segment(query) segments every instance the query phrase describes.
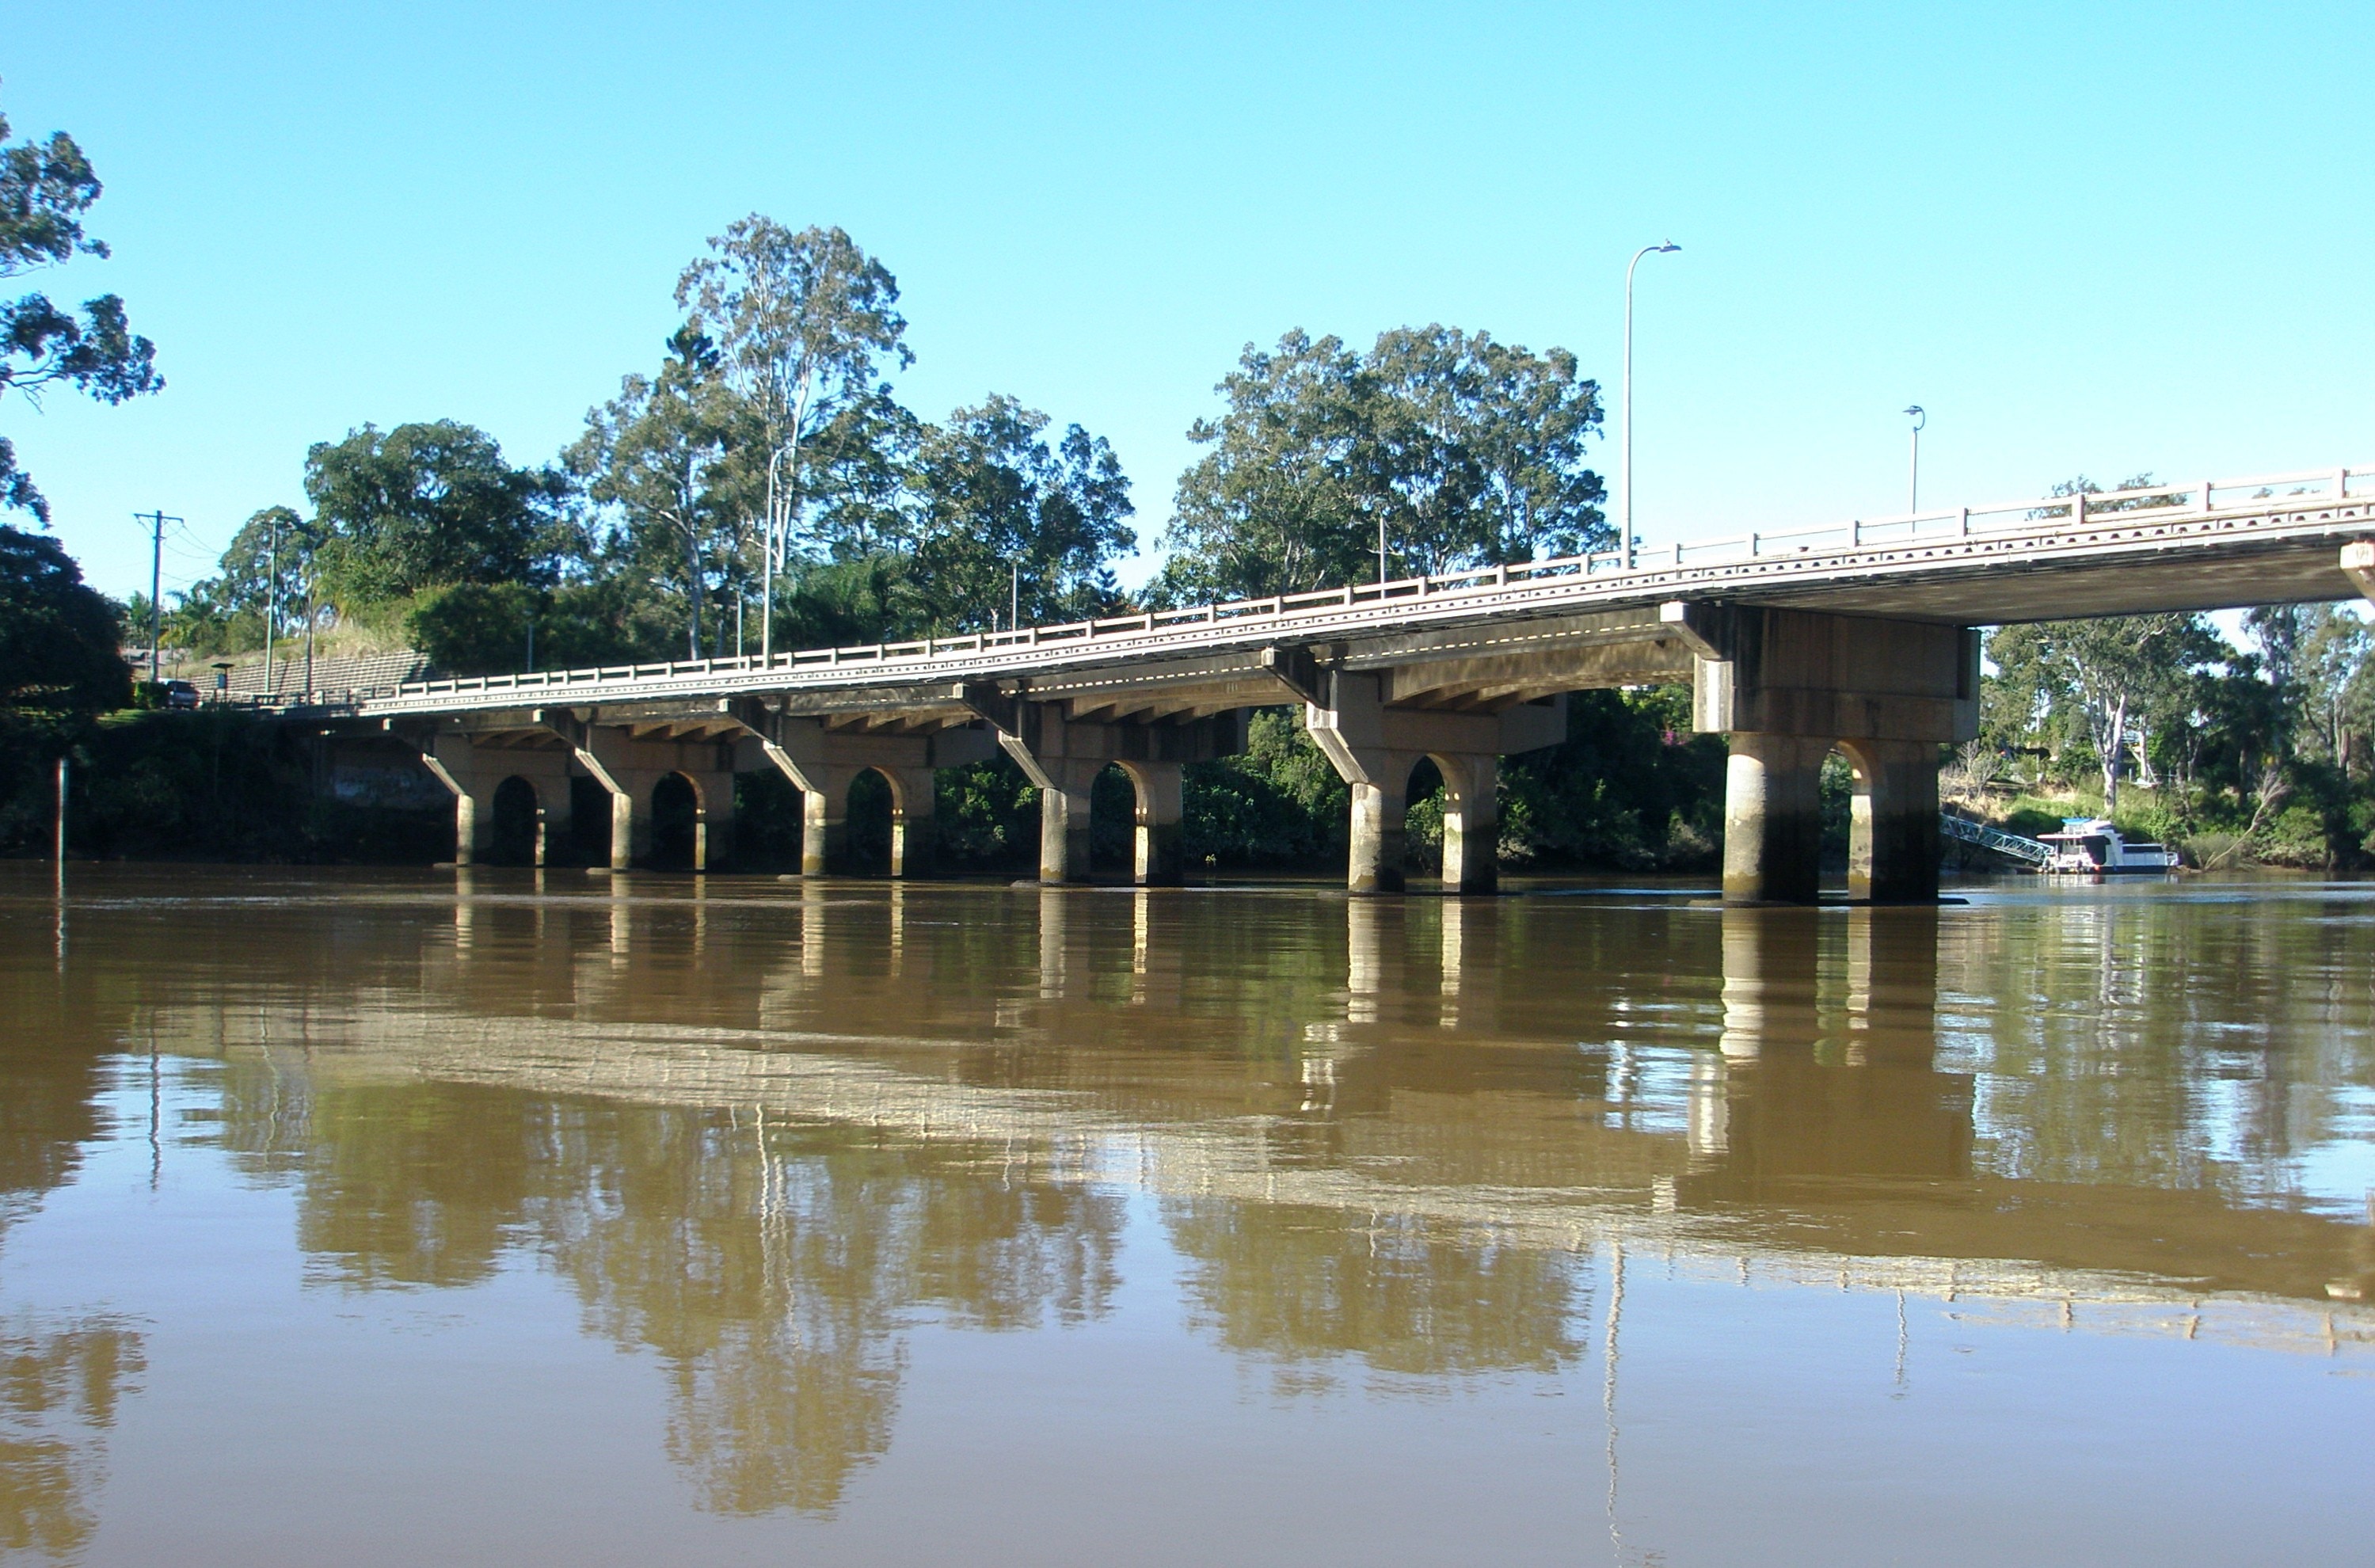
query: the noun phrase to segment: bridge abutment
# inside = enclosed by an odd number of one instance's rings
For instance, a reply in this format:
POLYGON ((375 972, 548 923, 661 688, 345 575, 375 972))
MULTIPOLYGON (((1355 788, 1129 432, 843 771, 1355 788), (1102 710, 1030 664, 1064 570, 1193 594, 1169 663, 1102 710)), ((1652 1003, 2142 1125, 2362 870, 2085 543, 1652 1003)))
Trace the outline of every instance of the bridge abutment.
POLYGON ((1695 725, 1729 735, 1722 892, 1728 902, 1812 903, 1821 886, 1821 766, 1834 744, 1846 751, 1856 773, 1849 873, 1849 896, 1881 903, 1934 901, 1938 888, 1937 776, 1941 747, 1974 737, 1978 724, 1979 641, 1976 631, 1949 625, 1751 606, 1676 603, 1666 607, 1663 617, 1690 641, 1695 652, 1695 725))

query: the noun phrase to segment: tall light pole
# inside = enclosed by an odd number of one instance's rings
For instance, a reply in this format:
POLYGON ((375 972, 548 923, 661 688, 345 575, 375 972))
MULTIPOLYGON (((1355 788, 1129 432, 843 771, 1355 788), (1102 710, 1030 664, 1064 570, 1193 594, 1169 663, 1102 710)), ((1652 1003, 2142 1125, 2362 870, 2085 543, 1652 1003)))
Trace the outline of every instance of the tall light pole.
POLYGON ((1640 259, 1647 254, 1678 252, 1680 247, 1670 241, 1660 244, 1647 246, 1637 252, 1628 265, 1625 281, 1622 404, 1624 430, 1621 455, 1623 499, 1621 512, 1624 562, 1628 569, 1635 565, 1636 554, 1633 515, 1632 445, 1633 442, 1632 388, 1634 274, 1640 259))
POLYGON ((1915 420, 1911 428, 1908 483, 1908 513, 1918 513, 1919 437, 1926 423, 1926 411, 1919 405, 1908 407, 1903 412, 1915 420))

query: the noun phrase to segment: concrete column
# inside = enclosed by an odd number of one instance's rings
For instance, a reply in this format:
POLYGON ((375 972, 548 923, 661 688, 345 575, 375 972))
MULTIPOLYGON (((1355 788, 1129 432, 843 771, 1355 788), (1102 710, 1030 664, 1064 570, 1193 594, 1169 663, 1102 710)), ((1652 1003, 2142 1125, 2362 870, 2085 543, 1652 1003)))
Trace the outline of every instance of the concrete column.
POLYGON ((456 866, 467 867, 474 864, 479 842, 479 814, 476 799, 466 788, 455 794, 455 859, 456 866))
POLYGON ((1882 903, 1929 902, 1936 900, 1939 883, 1938 803, 1938 745, 1926 742, 1854 741, 1846 745, 1858 774, 1850 832, 1849 896, 1882 903))
POLYGON ((1089 880, 1091 861, 1091 793, 1094 778, 1105 765, 1102 761, 1064 760, 1043 763, 1047 781, 1039 787, 1042 814, 1040 880, 1047 885, 1089 880))
POLYGON ((732 845, 734 817, 734 773, 721 770, 685 774, 695 784, 696 812, 691 868, 697 873, 715 870, 725 864, 732 845))
POLYGON ((802 876, 821 877, 839 871, 846 864, 847 805, 850 786, 860 769, 842 766, 808 769, 808 781, 810 786, 803 792, 803 819, 802 876))
POLYGON ((1497 889, 1497 755, 1470 754, 1437 758, 1445 783, 1441 879, 1444 892, 1490 894, 1497 889))
POLYGON ((2354 541, 2343 547, 2340 558, 2340 567, 2356 585, 2360 593, 2371 602, 2375 602, 2375 540, 2354 541))
POLYGON ((623 871, 631 868, 637 855, 647 847, 649 815, 632 788, 616 787, 607 777, 603 782, 611 788, 611 820, 608 865, 615 871, 623 871))
POLYGON ((1184 767, 1177 762, 1138 762, 1127 766, 1135 790, 1135 881, 1139 886, 1176 885, 1183 879, 1182 820, 1184 767))
POLYGON ((890 876, 896 879, 927 877, 932 873, 936 841, 936 771, 929 767, 913 767, 892 770, 893 816, 890 876))
POLYGON ((1352 782, 1348 890, 1356 895, 1398 892, 1403 890, 1406 849, 1407 768, 1388 766, 1374 773, 1375 782, 1352 782))
POLYGON ((1821 831, 1819 793, 1820 769, 1832 743, 1794 736, 1736 732, 1731 736, 1727 774, 1722 892, 1726 902, 1814 903, 1819 892, 1821 831))

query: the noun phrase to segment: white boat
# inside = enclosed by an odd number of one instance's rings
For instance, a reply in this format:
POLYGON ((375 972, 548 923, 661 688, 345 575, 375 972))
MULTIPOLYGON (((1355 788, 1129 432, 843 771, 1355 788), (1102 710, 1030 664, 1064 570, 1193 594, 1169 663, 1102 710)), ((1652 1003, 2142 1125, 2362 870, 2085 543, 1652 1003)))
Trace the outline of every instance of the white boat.
POLYGON ((2159 843, 2127 841, 2108 819, 2097 818, 2065 818, 2061 831, 2039 834, 2039 840, 2051 853, 2040 870, 2047 874, 2165 874, 2178 868, 2180 860, 2176 851, 2159 843))

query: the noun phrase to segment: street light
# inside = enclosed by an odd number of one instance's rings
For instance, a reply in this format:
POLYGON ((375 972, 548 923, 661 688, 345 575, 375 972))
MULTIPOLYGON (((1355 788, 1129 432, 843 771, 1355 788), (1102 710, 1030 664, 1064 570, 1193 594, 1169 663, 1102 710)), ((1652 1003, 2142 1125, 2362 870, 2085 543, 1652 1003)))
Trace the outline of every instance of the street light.
POLYGON ((1926 411, 1919 405, 1908 407, 1903 412, 1916 420, 1911 428, 1908 487, 1908 513, 1918 513, 1919 446, 1919 435, 1926 425, 1926 411))
POLYGON ((1623 500, 1621 516, 1625 564, 1628 570, 1635 564, 1636 556, 1632 513, 1633 507, 1632 455, 1633 435, 1632 397, 1632 360, 1634 273, 1641 258, 1648 254, 1677 252, 1682 248, 1669 241, 1664 243, 1643 247, 1632 259, 1626 270, 1622 396, 1624 431, 1621 454, 1623 500))

